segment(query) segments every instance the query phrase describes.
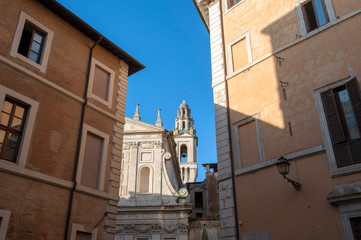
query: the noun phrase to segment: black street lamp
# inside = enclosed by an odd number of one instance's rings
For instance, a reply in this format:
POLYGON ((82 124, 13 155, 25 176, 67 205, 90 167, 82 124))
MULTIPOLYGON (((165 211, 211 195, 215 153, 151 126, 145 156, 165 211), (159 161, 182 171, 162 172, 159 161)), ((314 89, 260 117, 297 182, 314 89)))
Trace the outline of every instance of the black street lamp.
POLYGON ((286 176, 289 172, 290 167, 290 163, 287 160, 287 159, 282 156, 277 160, 276 165, 280 174, 290 183, 292 184, 294 188, 299 192, 302 186, 301 184, 286 177, 286 176))

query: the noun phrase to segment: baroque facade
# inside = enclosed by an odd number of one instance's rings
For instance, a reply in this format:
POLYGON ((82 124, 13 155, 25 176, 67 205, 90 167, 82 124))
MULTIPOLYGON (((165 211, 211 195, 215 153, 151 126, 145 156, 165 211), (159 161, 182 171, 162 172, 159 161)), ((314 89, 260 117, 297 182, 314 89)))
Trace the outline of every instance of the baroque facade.
POLYGON ((196 7, 210 35, 212 72, 216 126, 221 229, 221 239, 359 239, 361 222, 360 176, 361 166, 361 122, 360 107, 361 51, 359 26, 361 22, 361 2, 357 0, 283 0, 279 1, 219 0, 193 0, 196 7), (277 170, 276 163, 287 164, 291 168, 281 176, 277 170))
POLYGON ((121 154, 127 82, 129 76, 144 68, 140 63, 68 10, 55 0, 0 1, 0 193, 0 240, 35 239, 114 239, 116 214, 119 197, 119 179, 121 163, 121 154))
POLYGON ((125 239, 130 240, 144 239, 151 240, 170 239, 184 240, 188 239, 188 216, 192 210, 192 206, 188 204, 188 191, 183 186, 180 167, 175 146, 175 140, 172 132, 168 132, 163 128, 159 109, 156 125, 140 122, 139 105, 138 105, 133 119, 126 118, 124 133, 122 168, 122 172, 120 178, 120 200, 118 204, 118 214, 116 224, 116 239, 121 240, 125 239))

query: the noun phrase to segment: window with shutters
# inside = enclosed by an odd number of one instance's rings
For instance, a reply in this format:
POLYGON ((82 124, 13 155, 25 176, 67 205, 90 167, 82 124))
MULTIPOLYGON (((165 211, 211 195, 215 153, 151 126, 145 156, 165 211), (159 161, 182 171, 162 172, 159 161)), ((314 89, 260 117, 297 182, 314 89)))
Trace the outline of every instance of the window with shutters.
POLYGON ((41 23, 32 17, 23 12, 21 12, 13 43, 11 48, 10 55, 14 57, 18 58, 37 68, 42 72, 45 72, 49 56, 51 43, 53 38, 54 33, 49 29, 41 23))
POLYGON ((330 168, 332 175, 339 175, 353 172, 361 170, 361 96, 358 82, 356 77, 349 77, 318 89, 314 90, 314 95, 317 111, 319 116, 320 124, 330 168))
POLYGON ((90 78, 88 90, 88 96, 94 99, 110 108, 111 108, 112 104, 113 89, 114 79, 114 71, 99 61, 93 58, 90 71, 90 78))
POLYGON ((331 21, 336 19, 331 0, 301 0, 296 2, 296 11, 300 29, 301 36, 305 35, 309 32, 321 27, 331 21))
POLYGON ((336 157, 337 167, 344 167, 349 165, 361 163, 361 137, 360 133, 361 121, 361 101, 359 87, 356 78, 346 83, 346 84, 326 91, 321 94, 327 121, 335 156, 336 157))

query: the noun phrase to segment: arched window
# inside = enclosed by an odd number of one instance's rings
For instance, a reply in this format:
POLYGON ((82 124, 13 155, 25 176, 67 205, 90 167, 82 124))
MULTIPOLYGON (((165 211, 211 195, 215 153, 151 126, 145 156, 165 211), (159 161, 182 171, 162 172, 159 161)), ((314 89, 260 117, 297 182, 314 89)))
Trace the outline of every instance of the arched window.
POLYGON ((182 124, 182 130, 185 130, 185 121, 183 121, 182 124))
POLYGON ((181 162, 187 162, 187 147, 184 143, 183 146, 182 144, 180 150, 181 156, 181 162))
POLYGON ((139 185, 139 192, 142 193, 149 193, 150 191, 150 171, 149 167, 144 167, 140 170, 139 185))

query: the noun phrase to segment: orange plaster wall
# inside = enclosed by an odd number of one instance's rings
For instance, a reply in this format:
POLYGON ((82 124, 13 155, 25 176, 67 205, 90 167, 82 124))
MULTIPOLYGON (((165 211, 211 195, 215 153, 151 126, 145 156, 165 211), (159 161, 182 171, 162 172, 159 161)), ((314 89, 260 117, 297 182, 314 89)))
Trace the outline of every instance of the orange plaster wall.
MULTIPOLYGON (((361 21, 359 14, 292 46, 276 54, 283 59, 281 65, 276 62, 275 54, 227 80, 231 124, 259 112, 264 144, 265 158, 269 160, 293 152, 323 144, 320 126, 312 94, 312 90, 351 75, 357 76, 360 84, 361 80, 360 55, 361 51, 359 26, 361 21), (293 127, 291 137, 288 126, 289 121, 293 127), (286 91, 287 99, 283 97, 283 87, 286 91), (287 83, 283 86, 280 81, 287 83)), ((270 239, 345 239, 345 236, 338 207, 328 202, 326 196, 336 184, 360 180, 361 172, 336 178, 331 178, 325 152, 317 155, 292 161, 289 178, 301 182, 303 186, 300 192, 295 191, 282 177, 274 166, 260 169, 254 172, 236 176, 235 185, 237 198, 238 218, 243 224, 239 226, 240 234, 253 231, 268 230, 270 239)), ((264 1, 261 5, 259 2, 246 0, 224 15, 224 31, 226 44, 249 30, 254 61, 287 43, 295 40, 295 33, 299 34, 299 28, 293 1, 264 1)), ((341 0, 333 1, 336 14, 344 14, 361 6, 358 1, 350 1, 346 4, 341 0)))

